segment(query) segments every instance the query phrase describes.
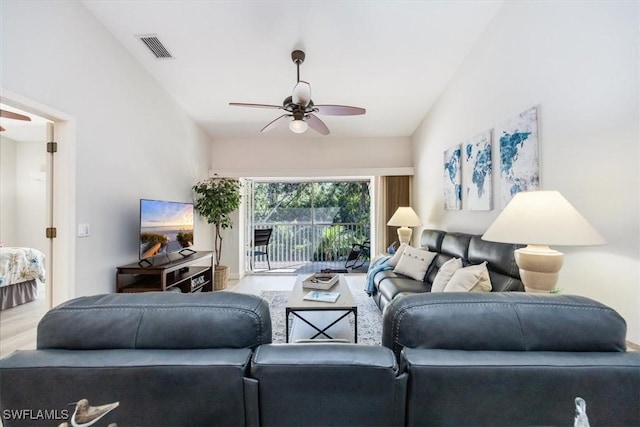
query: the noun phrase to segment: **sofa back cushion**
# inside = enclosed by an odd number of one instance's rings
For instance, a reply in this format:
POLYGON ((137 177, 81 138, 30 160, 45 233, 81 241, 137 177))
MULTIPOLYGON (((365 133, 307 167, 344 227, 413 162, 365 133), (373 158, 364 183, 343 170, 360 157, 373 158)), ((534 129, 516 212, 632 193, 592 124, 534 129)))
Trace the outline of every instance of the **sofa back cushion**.
POLYGON ((83 350, 106 349, 192 349, 215 348, 253 348, 272 341, 271 321, 267 302, 258 296, 226 292, 186 294, 151 292, 136 294, 113 294, 82 297, 67 302, 49 311, 38 324, 37 349, 76 349, 83 350))
POLYGON ((432 252, 440 252, 441 248, 442 241, 444 237, 447 233, 441 230, 436 230, 426 229, 422 231, 421 238, 421 245, 423 248, 432 252))
POLYGON ((472 264, 479 264, 486 261, 490 276, 493 290, 497 292, 508 291, 524 291, 524 287, 520 279, 519 269, 515 261, 514 251, 523 245, 490 242, 482 240, 480 235, 470 237, 467 260, 472 264))
POLYGON ((568 295, 530 294, 519 292, 499 293, 427 293, 396 298, 387 306, 383 315, 383 328, 382 343, 398 355, 403 347, 416 348, 471 350, 538 351, 625 351, 626 322, 616 311, 600 303, 584 297, 568 295))

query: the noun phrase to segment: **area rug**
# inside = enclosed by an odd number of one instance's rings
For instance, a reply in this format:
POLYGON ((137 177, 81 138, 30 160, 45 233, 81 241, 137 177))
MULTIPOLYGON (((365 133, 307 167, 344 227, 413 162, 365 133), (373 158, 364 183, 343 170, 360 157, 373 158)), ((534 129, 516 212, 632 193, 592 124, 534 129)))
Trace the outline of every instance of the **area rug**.
MULTIPOLYGON (((381 345, 382 323, 382 317, 380 311, 372 299, 364 291, 364 279, 360 277, 354 278, 350 276, 347 280, 349 283, 350 289, 358 308, 358 343, 368 345, 381 345)), ((289 297, 290 292, 286 291, 262 291, 260 295, 263 298, 269 303, 272 325, 273 343, 285 343, 285 307, 289 297)), ((352 328, 353 328, 353 316, 349 316, 352 328)))

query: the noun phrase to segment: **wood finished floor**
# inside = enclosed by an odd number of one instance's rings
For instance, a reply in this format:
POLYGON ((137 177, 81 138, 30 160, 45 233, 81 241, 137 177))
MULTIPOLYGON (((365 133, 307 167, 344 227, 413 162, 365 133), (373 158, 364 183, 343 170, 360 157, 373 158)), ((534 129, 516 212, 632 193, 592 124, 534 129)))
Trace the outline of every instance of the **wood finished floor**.
MULTIPOLYGON (((38 299, 32 302, 8 309, 0 312, 0 357, 3 357, 17 350, 27 350, 36 348, 36 337, 37 325, 48 309, 44 288, 40 286, 38 299)), ((295 281, 295 276, 248 276, 240 281, 230 281, 227 291, 257 294, 262 290, 291 290, 295 281)), ((627 342, 628 351, 640 351, 640 345, 627 342)))
POLYGON ((46 297, 43 284, 38 287, 38 297, 35 301, 0 311, 0 357, 7 355, 16 350, 23 349, 36 349, 36 333, 38 323, 48 310, 46 297))

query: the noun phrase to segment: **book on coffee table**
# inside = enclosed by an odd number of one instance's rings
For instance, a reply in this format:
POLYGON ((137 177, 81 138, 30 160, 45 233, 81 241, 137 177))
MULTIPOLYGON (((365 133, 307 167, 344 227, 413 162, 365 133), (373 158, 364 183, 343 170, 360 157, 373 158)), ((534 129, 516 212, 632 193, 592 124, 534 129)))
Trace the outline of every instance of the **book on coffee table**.
POLYGON ((339 292, 334 292, 320 291, 314 290, 316 291, 311 291, 305 295, 303 299, 312 301, 329 302, 333 303, 339 298, 340 294, 339 292))

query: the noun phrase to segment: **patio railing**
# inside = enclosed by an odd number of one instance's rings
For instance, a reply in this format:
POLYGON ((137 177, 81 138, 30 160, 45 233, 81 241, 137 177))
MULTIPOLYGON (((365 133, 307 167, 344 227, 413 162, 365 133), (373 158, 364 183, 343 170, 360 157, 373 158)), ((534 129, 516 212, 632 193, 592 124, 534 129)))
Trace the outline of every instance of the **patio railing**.
MULTIPOLYGON (((350 252, 354 243, 361 243, 370 238, 370 223, 317 223, 313 224, 305 223, 260 223, 254 228, 273 228, 271 239, 268 249, 271 262, 282 264, 297 264, 309 262, 325 262, 345 260, 350 252)), ((262 263, 254 266, 259 267, 262 263)))

